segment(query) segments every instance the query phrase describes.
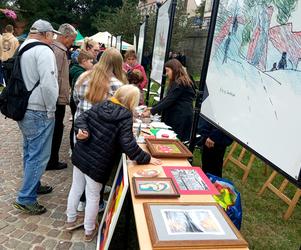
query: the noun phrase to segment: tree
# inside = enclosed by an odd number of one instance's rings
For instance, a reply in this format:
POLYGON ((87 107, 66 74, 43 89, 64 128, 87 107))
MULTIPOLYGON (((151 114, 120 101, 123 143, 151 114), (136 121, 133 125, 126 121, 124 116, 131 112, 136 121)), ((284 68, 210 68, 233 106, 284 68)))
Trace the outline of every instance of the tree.
POLYGON ((21 14, 21 18, 28 20, 28 25, 27 29, 29 29, 30 25, 36 20, 40 18, 50 21, 56 29, 61 24, 66 22, 72 24, 78 28, 83 33, 87 35, 92 35, 97 30, 93 27, 92 22, 96 12, 101 8, 116 8, 122 5, 122 0, 116 0, 112 1, 108 0, 45 0, 41 1, 31 0, 12 0, 8 1, 5 1, 11 3, 15 7, 24 11, 21 14))
POLYGON ((111 8, 109 7, 99 10, 96 15, 93 19, 93 27, 100 31, 107 31, 111 33, 116 36, 121 35, 123 40, 127 41, 132 42, 133 36, 139 29, 139 24, 141 19, 141 15, 138 9, 137 5, 137 1, 124 0, 122 7, 116 8, 111 8))

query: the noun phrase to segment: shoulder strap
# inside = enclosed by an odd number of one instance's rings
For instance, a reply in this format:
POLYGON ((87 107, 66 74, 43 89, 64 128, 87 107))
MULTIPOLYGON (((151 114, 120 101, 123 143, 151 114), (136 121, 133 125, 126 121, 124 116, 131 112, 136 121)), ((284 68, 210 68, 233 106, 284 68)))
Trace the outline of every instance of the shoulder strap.
POLYGON ((26 45, 19 51, 18 52, 18 56, 20 56, 26 51, 32 48, 33 47, 34 47, 38 45, 43 45, 49 47, 52 51, 52 49, 48 44, 40 42, 34 42, 30 43, 26 45))

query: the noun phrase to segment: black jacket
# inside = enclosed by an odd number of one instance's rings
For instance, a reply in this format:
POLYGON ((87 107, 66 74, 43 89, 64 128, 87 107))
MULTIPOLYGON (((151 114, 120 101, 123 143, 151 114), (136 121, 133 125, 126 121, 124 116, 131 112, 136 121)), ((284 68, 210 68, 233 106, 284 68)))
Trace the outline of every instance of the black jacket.
POLYGON ((180 140, 184 141, 189 139, 193 116, 193 102, 195 95, 195 89, 191 86, 184 86, 177 83, 173 83, 169 89, 166 96, 154 106, 152 107, 151 112, 153 114, 157 113, 162 112, 163 121, 168 125, 172 127, 172 128, 178 136, 180 140))
POLYGON ((141 164, 147 164, 150 160, 150 155, 142 150, 138 145, 133 135, 132 128, 133 122, 132 117, 132 113, 128 110, 120 105, 114 103, 108 100, 98 104, 94 105, 91 109, 81 114, 75 121, 75 131, 77 135, 79 128, 88 131, 89 137, 85 140, 78 140, 72 154, 72 163, 84 173, 97 182, 104 183, 108 180, 115 162, 119 160, 121 151, 126 153, 131 160, 135 160, 141 164))
POLYGON ((226 135, 221 131, 210 123, 201 117, 200 117, 198 125, 198 132, 201 136, 201 140, 197 143, 201 146, 206 142, 207 138, 210 138, 213 142, 214 140, 216 147, 221 146, 223 147, 231 145, 231 144, 233 141, 231 138, 226 135))

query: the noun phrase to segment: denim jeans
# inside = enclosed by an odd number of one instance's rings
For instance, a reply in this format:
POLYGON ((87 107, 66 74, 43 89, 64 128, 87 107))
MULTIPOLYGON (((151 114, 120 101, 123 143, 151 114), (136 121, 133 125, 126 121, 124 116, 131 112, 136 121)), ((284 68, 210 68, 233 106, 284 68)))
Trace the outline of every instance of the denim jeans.
POLYGON ((55 119, 47 117, 47 113, 45 111, 41 111, 27 110, 23 119, 18 124, 23 136, 23 161, 24 173, 22 186, 20 190, 17 198, 17 202, 23 205, 34 204, 37 200, 37 189, 40 184, 40 180, 44 172, 45 172, 46 166, 50 157, 52 140, 53 133, 54 129, 55 119))

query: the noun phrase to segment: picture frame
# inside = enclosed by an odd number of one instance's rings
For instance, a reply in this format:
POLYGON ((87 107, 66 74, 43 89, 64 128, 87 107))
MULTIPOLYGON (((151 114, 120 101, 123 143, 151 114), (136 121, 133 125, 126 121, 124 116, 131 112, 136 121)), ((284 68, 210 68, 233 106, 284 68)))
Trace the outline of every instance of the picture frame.
POLYGON ((180 141, 173 139, 161 139, 145 138, 145 141, 148 148, 150 152, 153 157, 162 158, 166 157, 171 158, 188 158, 193 156, 192 154, 186 146, 180 141))
POLYGON ((180 194, 189 195, 217 195, 220 193, 211 182, 205 174, 200 167, 182 166, 164 166, 163 169, 166 176, 172 178, 174 183, 180 194))
POLYGON ((180 197, 180 195, 177 189, 174 184, 172 178, 167 178, 159 177, 153 178, 137 177, 133 177, 132 179, 134 194, 136 198, 176 198, 180 197))
POLYGON ((244 239, 240 233, 226 214, 216 203, 183 203, 143 203, 145 215, 153 249, 173 248, 182 249, 180 248, 204 249, 231 248, 248 247, 248 243, 244 239))

